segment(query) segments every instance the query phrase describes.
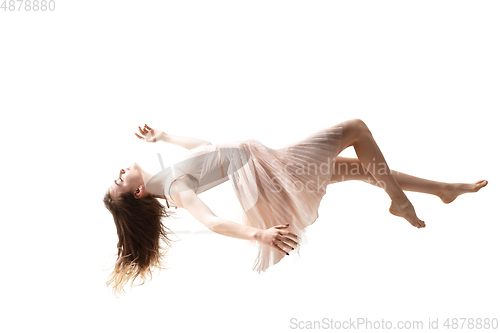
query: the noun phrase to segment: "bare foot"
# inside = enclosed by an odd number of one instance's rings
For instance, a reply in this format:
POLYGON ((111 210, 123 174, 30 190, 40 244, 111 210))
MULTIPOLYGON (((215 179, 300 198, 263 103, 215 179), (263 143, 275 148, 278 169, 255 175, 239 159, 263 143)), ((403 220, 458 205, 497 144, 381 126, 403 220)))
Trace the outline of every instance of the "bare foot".
POLYGON ((407 201, 407 203, 401 205, 397 204, 393 201, 389 209, 390 213, 397 216, 402 217, 409 221, 412 225, 418 228, 426 227, 425 226, 425 222, 420 220, 416 215, 414 208, 410 201, 407 201))
POLYGON ((475 183, 467 184, 463 183, 451 184, 447 184, 442 194, 439 196, 444 203, 448 204, 452 202, 460 195, 466 193, 471 193, 476 192, 480 189, 488 184, 487 180, 482 180, 475 183))

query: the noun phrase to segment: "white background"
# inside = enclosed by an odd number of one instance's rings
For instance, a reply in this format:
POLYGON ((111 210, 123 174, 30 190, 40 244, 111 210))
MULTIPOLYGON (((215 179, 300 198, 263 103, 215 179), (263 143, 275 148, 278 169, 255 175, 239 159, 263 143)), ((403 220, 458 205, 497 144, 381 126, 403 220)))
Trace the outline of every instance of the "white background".
MULTIPOLYGON (((500 60, 500 3, 490 1, 57 1, 54 12, 0 11, 0 109, 2 113, 2 213, 0 244, 2 257, 0 329, 4 332, 182 332, 215 328, 222 332, 294 332, 292 321, 365 319, 375 321, 422 321, 426 329, 430 318, 442 325, 447 318, 500 318, 498 188, 498 128, 500 60), (406 192, 427 228, 417 229, 389 213, 390 199, 383 190, 355 180, 330 186, 322 202, 318 219, 308 230, 308 244, 260 276, 250 269, 258 252, 246 242, 208 232, 185 211, 183 220, 165 222, 182 240, 175 243, 165 262, 170 268, 118 299, 111 296, 104 282, 115 259, 117 236, 111 214, 105 208, 101 199, 120 169, 134 161, 153 174, 160 170, 157 153, 161 153, 165 164, 174 161, 184 149, 166 143, 146 144, 132 134, 145 124, 174 134, 201 138, 215 143, 255 138, 271 148, 279 148, 327 126, 358 117, 367 123, 392 169, 443 182, 473 182, 486 178, 490 185, 475 194, 465 194, 447 206, 435 196, 406 192)), ((199 196, 217 215, 237 221, 238 203, 229 181, 199 196)), ((340 155, 355 157, 352 146, 340 155)))

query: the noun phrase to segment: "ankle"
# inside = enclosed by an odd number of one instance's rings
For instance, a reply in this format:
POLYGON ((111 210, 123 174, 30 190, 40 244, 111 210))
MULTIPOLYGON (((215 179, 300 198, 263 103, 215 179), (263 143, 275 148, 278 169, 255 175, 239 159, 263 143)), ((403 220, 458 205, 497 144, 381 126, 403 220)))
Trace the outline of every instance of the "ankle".
POLYGON ((401 196, 403 197, 399 197, 392 199, 393 204, 403 208, 409 205, 407 204, 411 204, 410 203, 409 199, 405 196, 401 196))
POLYGON ((453 188, 453 184, 449 183, 442 183, 440 184, 439 184, 435 192, 435 195, 439 196, 437 197, 441 197, 443 196, 453 188))

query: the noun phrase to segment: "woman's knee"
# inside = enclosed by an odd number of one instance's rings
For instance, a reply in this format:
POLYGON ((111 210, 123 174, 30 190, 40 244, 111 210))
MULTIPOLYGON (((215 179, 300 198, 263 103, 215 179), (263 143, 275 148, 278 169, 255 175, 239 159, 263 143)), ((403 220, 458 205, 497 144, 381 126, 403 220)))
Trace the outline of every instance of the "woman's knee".
POLYGON ((344 123, 343 129, 344 129, 351 132, 358 136, 358 135, 362 135, 367 134, 371 135, 371 133, 368 127, 364 121, 356 118, 357 119, 352 119, 345 122, 344 123))
POLYGON ((350 119, 352 120, 345 121, 340 124, 342 128, 342 136, 341 147, 339 153, 348 147, 353 145, 360 140, 372 135, 366 124, 360 119, 350 119))

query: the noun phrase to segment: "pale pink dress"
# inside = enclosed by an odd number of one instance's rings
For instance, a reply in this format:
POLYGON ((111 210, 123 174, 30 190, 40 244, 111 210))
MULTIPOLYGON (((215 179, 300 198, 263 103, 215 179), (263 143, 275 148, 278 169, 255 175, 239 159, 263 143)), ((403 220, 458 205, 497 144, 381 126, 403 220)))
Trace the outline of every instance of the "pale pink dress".
MULTIPOLYGON (((331 183, 335 162, 340 150, 342 131, 340 124, 322 129, 306 137, 279 149, 271 149, 255 139, 204 146, 191 150, 183 159, 154 176, 146 186, 148 192, 156 194, 165 194, 170 204, 178 206, 171 197, 176 191, 175 180, 184 177, 190 177, 194 192, 198 194, 229 180, 242 207, 242 224, 261 229, 267 229, 277 225, 291 224, 288 230, 300 236, 303 244, 307 242, 305 235, 306 228, 318 218, 318 209, 323 196, 326 192, 326 186, 331 183)), ((260 273, 265 271, 271 266, 279 262, 285 255, 270 247, 257 242, 258 254, 252 269, 260 273)), ((300 246, 294 250, 300 255, 300 246)))

